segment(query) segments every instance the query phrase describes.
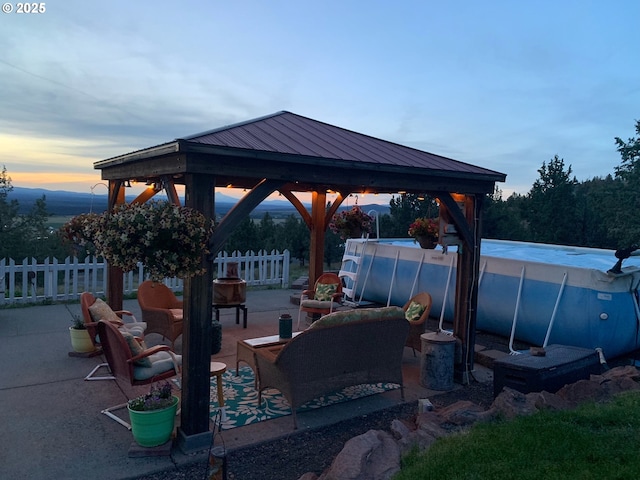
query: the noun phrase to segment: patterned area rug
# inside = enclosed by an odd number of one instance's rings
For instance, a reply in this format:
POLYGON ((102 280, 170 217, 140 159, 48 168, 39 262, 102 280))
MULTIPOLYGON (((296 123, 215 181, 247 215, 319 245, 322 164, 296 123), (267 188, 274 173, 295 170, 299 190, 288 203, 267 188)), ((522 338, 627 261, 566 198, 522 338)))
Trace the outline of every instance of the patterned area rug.
MULTIPOLYGON (((223 386, 225 401, 225 417, 221 423, 221 429, 226 430, 291 414, 291 409, 287 401, 279 391, 274 389, 267 389, 262 392, 262 407, 258 409, 258 394, 254 384, 254 374, 251 368, 247 366, 242 366, 239 372, 239 376, 235 376, 235 369, 231 369, 223 374, 223 386)), ((376 383, 349 387, 337 392, 319 397, 300 407, 298 413, 308 410, 348 401, 399 388, 398 384, 384 383, 376 383)), ((211 379, 210 400, 210 417, 215 417, 218 412, 217 388, 216 377, 211 379)))

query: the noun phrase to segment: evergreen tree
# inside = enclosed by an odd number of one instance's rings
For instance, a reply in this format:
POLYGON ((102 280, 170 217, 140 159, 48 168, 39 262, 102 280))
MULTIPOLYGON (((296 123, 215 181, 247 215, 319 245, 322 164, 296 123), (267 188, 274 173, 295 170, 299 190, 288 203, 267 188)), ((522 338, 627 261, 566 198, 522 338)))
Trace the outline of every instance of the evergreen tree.
POLYGON ((10 200, 9 195, 13 188, 10 178, 7 173, 6 166, 4 166, 0 175, 0 258, 11 257, 20 244, 20 235, 17 229, 19 203, 15 200, 10 200))
POLYGON ((306 261, 309 257, 310 233, 305 223, 297 215, 292 214, 287 217, 279 230, 279 238, 278 243, 280 250, 288 249, 292 258, 297 258, 301 266, 304 266, 306 261))
POLYGON ((548 164, 544 162, 539 170, 540 178, 535 181, 529 195, 529 207, 527 217, 531 234, 531 240, 537 242, 570 245, 582 245, 582 239, 579 235, 575 189, 577 182, 575 178, 571 178, 572 170, 570 165, 566 171, 564 161, 556 155, 548 164))
POLYGON ((224 249, 229 253, 236 251, 240 252, 243 254, 249 251, 254 251, 256 252, 261 249, 263 244, 260 240, 259 229, 248 215, 242 221, 233 231, 225 243, 224 249))
POLYGON ((46 197, 43 196, 35 202, 28 214, 22 215, 18 214, 20 206, 18 201, 9 198, 10 194, 13 189, 12 182, 4 165, 0 175, 0 258, 12 258, 18 262, 27 257, 34 257, 41 262, 45 257, 63 253, 63 250, 57 237, 47 228, 47 221, 49 217, 46 207, 46 197))
MULTIPOLYGON (((389 225, 385 222, 385 236, 404 238, 408 237, 408 230, 410 225, 416 218, 423 217, 433 218, 438 216, 439 209, 437 204, 432 197, 405 193, 391 199, 390 204, 390 210, 391 224, 389 225)), ((381 222, 381 236, 383 231, 381 222)))
POLYGON ((266 250, 268 253, 275 249, 281 250, 283 247, 276 245, 276 236, 277 228, 275 223, 269 212, 265 212, 258 226, 258 233, 261 240, 260 244, 257 250, 266 250))
POLYGON ((636 121, 636 133, 638 137, 629 138, 626 142, 616 136, 615 142, 621 157, 621 163, 615 170, 616 178, 620 180, 619 187, 616 191, 617 203, 616 210, 612 214, 614 220, 611 230, 617 244, 617 248, 624 248, 634 244, 640 244, 640 197, 640 121, 636 121))

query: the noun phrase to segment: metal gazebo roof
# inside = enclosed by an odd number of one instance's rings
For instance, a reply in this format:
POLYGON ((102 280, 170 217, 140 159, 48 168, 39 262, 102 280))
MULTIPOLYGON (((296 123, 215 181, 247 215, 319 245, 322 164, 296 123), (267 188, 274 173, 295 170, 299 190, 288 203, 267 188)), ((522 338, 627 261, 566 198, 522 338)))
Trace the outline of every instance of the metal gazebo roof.
POLYGON ((142 180, 168 175, 177 183, 184 183, 180 176, 186 172, 216 174, 216 186, 232 185, 244 188, 252 187, 261 178, 274 178, 291 183, 294 191, 311 191, 322 185, 332 185, 337 192, 344 190, 375 193, 394 193, 400 191, 426 192, 443 190, 464 193, 492 193, 495 182, 505 180, 504 174, 445 157, 390 142, 321 122, 289 112, 283 111, 274 114, 196 134, 159 145, 94 163, 95 168, 102 170, 103 179, 142 180))

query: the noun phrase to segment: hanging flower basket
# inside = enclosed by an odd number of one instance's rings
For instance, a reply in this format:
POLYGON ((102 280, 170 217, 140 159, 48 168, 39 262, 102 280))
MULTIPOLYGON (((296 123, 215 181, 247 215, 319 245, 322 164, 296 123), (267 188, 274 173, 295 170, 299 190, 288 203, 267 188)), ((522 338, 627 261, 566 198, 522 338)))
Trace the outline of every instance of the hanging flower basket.
POLYGON ((439 218, 416 218, 409 228, 408 233, 422 248, 429 249, 433 249, 437 245, 439 230, 439 218))
POLYGON ((339 235, 341 239, 345 240, 349 238, 360 238, 363 233, 371 233, 373 217, 364 212, 359 206, 355 205, 351 209, 335 214, 333 217, 329 227, 333 232, 339 235))
POLYGON ((422 249, 434 249, 437 245, 437 237, 424 236, 420 235, 415 237, 415 239, 422 249))
POLYGON ((118 205, 112 212, 83 218, 81 222, 75 221, 62 227, 68 239, 84 242, 92 242, 95 246, 97 254, 103 256, 110 265, 118 267, 127 272, 137 269, 138 261, 142 263, 152 280, 161 281, 166 277, 185 278, 203 274, 202 257, 208 253, 208 241, 211 231, 210 222, 205 216, 193 209, 179 206, 166 202, 148 202, 143 204, 118 205))

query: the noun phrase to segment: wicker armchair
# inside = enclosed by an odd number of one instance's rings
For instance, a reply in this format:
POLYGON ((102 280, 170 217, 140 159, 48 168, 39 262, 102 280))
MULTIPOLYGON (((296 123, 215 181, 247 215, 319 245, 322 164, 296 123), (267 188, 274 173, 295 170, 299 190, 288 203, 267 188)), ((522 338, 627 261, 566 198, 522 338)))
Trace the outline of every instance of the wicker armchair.
POLYGON ((146 334, 157 333, 168 339, 171 343, 171 347, 173 350, 175 341, 182 333, 183 325, 183 302, 177 299, 174 294, 166 285, 148 280, 139 285, 137 293, 137 299, 141 309, 143 321, 147 324, 146 334))
POLYGON ((418 303, 424 307, 424 309, 418 320, 410 320, 410 330, 406 342, 406 346, 411 347, 414 351, 414 355, 416 349, 421 352, 421 340, 420 336, 425 333, 426 324, 432 305, 432 298, 430 294, 426 292, 422 292, 409 299, 402 309, 406 312, 412 302, 418 303))

